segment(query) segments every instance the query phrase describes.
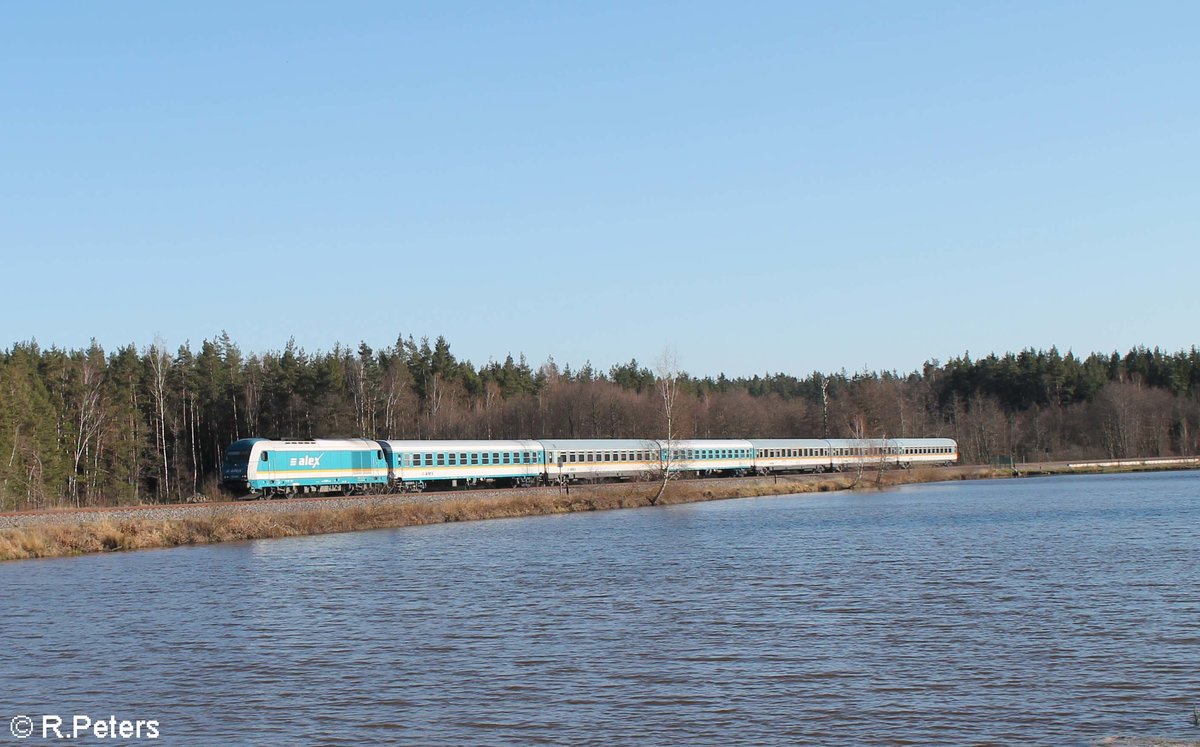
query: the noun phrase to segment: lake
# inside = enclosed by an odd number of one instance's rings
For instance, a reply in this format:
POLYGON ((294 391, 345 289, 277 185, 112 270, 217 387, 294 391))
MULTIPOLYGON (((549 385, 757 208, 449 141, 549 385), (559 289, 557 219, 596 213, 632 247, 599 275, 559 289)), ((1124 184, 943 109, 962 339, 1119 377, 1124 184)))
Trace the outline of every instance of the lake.
POLYGON ((0 736, 14 715, 158 720, 162 744, 847 744, 1086 744, 1116 733, 1200 738, 1190 721, 1200 684, 1200 471, 929 484, 888 491, 747 499, 671 507, 469 523, 177 549, 0 564, 0 736))

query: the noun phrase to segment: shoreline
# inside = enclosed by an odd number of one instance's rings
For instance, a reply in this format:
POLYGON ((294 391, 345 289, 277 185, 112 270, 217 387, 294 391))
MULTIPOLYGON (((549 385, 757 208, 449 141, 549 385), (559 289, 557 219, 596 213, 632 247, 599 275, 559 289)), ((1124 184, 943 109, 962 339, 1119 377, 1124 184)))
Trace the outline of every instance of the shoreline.
POLYGON ((671 505, 741 498, 826 492, 881 490, 911 484, 980 479, 1004 479, 1072 474, 1106 474, 1197 469, 1199 460, 1125 460, 1120 463, 1036 463, 1002 467, 975 465, 905 470, 868 470, 825 475, 786 475, 739 478, 687 479, 672 481, 659 501, 653 502, 659 483, 611 483, 572 486, 569 492, 556 487, 474 490, 352 497, 338 496, 279 501, 173 504, 0 514, 0 561, 71 556, 76 555, 369 530, 454 522, 671 505))

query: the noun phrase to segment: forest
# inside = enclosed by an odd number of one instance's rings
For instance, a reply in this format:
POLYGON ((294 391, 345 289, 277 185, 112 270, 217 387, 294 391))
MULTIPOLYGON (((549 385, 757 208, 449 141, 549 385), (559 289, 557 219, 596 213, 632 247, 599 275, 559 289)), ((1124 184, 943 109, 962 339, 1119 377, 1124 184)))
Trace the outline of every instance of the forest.
POLYGON ((665 412, 656 382, 671 376, 679 386, 672 417, 674 438, 951 437, 958 441, 964 462, 1014 461, 1195 455, 1200 447, 1200 354, 1195 347, 1175 353, 1139 347, 1124 353, 1076 355, 1051 349, 927 362, 920 371, 757 375, 752 377, 700 377, 632 360, 605 371, 546 362, 534 368, 521 355, 477 366, 455 357, 448 342, 400 336, 394 345, 377 351, 365 344, 308 353, 290 341, 280 350, 247 354, 226 334, 170 352, 162 342, 107 351, 94 342, 85 349, 42 348, 35 342, 17 343, 0 354, 0 510, 186 501, 220 497, 219 468, 226 446, 248 435, 281 438, 361 437, 407 439, 478 438, 663 438, 665 412))

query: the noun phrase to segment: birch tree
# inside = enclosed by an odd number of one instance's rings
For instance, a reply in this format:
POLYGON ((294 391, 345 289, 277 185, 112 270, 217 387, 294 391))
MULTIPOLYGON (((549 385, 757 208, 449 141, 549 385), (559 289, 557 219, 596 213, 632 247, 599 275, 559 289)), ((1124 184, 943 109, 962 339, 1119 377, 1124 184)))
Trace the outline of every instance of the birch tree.
POLYGON ((665 432, 665 438, 659 450, 659 463, 660 481, 657 493, 650 501, 651 505, 656 505, 665 492, 669 481, 675 477, 674 467, 677 458, 676 429, 676 406, 679 394, 679 371, 676 355, 669 349, 664 351, 657 364, 656 371, 655 391, 659 399, 661 417, 665 432))
POLYGON ((166 418, 168 389, 168 377, 171 361, 161 337, 156 336, 153 344, 147 351, 146 355, 149 363, 151 375, 150 382, 152 399, 154 404, 155 446, 161 464, 160 483, 157 496, 161 501, 169 495, 170 487, 169 462, 167 448, 167 422, 166 418))

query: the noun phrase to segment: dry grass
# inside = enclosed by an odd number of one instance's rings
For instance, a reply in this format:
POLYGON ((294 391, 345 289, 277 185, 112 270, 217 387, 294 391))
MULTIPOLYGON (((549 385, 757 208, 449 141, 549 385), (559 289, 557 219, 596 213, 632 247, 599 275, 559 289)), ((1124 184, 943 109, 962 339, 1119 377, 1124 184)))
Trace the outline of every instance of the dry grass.
MULTIPOLYGON (((413 503, 384 503, 347 508, 265 513, 240 510, 236 507, 214 507, 186 519, 131 519, 70 523, 50 523, 0 530, 0 560, 22 559, 330 533, 453 522, 650 506, 658 486, 644 483, 572 487, 570 494, 516 492, 500 497, 448 497, 444 501, 413 503)), ((1013 470, 984 467, 950 469, 928 468, 905 470, 866 471, 856 483, 856 474, 845 473, 822 476, 780 476, 728 481, 678 481, 670 483, 658 506, 724 499, 800 493, 882 489, 898 485, 953 479, 977 479, 1014 476, 1013 470)))

